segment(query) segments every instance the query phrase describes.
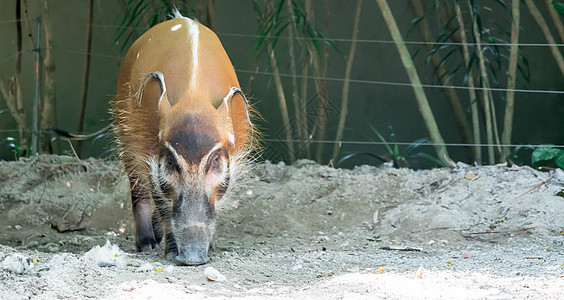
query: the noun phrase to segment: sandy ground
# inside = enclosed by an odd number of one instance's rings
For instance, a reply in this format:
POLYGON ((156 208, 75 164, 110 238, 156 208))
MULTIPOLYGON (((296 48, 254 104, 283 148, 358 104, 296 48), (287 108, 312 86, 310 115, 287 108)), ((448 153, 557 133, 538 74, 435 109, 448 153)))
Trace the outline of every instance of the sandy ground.
POLYGON ((334 169, 302 160, 293 165, 256 164, 222 202, 225 208, 219 213, 212 260, 208 265, 194 267, 178 266, 169 263, 162 253, 135 253, 127 181, 119 162, 95 160, 78 161, 71 157, 43 156, 35 159, 0 163, 0 299, 78 299, 82 298, 129 299, 173 298, 262 299, 266 297, 284 299, 435 299, 439 298, 476 299, 551 299, 564 298, 564 172, 560 170, 544 173, 525 167, 488 166, 477 167, 460 164, 454 169, 414 170, 364 166, 351 170, 334 169))

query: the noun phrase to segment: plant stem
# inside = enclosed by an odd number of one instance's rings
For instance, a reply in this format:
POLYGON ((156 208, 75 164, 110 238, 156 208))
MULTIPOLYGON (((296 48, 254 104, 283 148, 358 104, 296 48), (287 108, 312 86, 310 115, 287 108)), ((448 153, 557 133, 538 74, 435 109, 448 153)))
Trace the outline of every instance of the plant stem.
MULTIPOLYGON (((443 90, 444 94, 452 112, 462 139, 464 143, 468 144, 472 143, 473 139, 472 130, 468 121, 463 107, 455 89, 445 87, 443 90)), ((435 52, 430 61, 436 71, 435 74, 441 85, 446 86, 448 78, 446 77, 447 71, 441 64, 442 59, 438 52, 435 52)), ((423 19, 418 24, 420 35, 425 42, 429 41, 428 36, 432 36, 428 26, 427 20, 423 19)), ((423 8, 421 0, 410 0, 410 3, 415 16, 418 17, 424 14, 423 8)), ((426 43, 425 46, 427 52, 433 51, 433 45, 430 43, 426 43)), ((474 151, 469 151, 473 160, 476 156, 474 151)))
MULTIPOLYGON (((302 123, 300 126, 304 140, 311 140, 312 136, 308 133, 309 129, 307 115, 307 99, 308 79, 310 54, 306 51, 304 57, 304 61, 302 70, 301 74, 302 78, 301 85, 300 108, 300 112, 302 123)), ((305 142, 304 147, 306 157, 311 158, 311 147, 309 142, 305 142)))
MULTIPOLYGON (((477 145, 481 143, 479 119, 478 105, 474 81, 471 70, 469 70, 470 74, 468 77, 468 82, 470 103, 472 120, 473 142, 475 146, 473 146, 475 155, 475 161, 480 164, 482 160, 482 154, 481 147, 477 145)), ((462 50, 465 63, 468 69, 470 66, 470 57, 468 49, 466 32, 459 2, 455 2, 455 7, 456 15, 459 26, 460 38, 463 45, 462 50)))
POLYGON ((488 145, 488 154, 489 164, 495 164, 494 143, 492 118, 491 107, 490 102, 494 100, 490 99, 489 90, 489 81, 485 65, 485 61, 482 50, 481 43, 481 34, 479 31, 476 19, 473 12, 473 5, 470 0, 468 0, 469 8, 473 25, 473 32, 476 45, 476 51, 478 56, 479 66, 481 77, 482 86, 484 89, 482 93, 484 100, 484 111, 486 123, 486 138, 488 145))
POLYGON ((207 0, 206 3, 207 7, 206 14, 208 26, 212 31, 215 31, 215 15, 214 0, 207 0))
POLYGON ((352 39, 351 47, 348 54, 346 67, 344 80, 342 92, 342 99, 340 115, 335 141, 334 147, 333 148, 332 161, 336 161, 340 148, 340 143, 342 139, 347 116, 348 112, 349 88, 350 84, 349 80, 355 55, 358 35, 358 31, 362 1, 363 0, 358 0, 357 3, 354 21, 352 39))
MULTIPOLYGON (((305 47, 306 50, 303 57, 302 79, 301 84, 301 91, 299 91, 297 81, 297 70, 295 64, 295 54, 294 50, 291 50, 291 67, 293 78, 293 82, 292 83, 294 87, 293 95, 295 96, 296 118, 296 126, 298 138, 305 142, 302 144, 303 148, 299 153, 300 157, 304 157, 311 158, 310 142, 307 142, 308 138, 307 102, 307 94, 308 80, 307 76, 309 68, 309 54, 307 51, 307 47, 305 47)), ((296 16, 292 7, 292 1, 288 0, 287 3, 291 18, 291 27, 290 34, 289 45, 292 49, 294 45, 292 39, 295 32, 296 36, 298 33, 296 16)))
MULTIPOLYGON (((87 96, 88 92, 89 77, 90 63, 90 55, 92 40, 92 32, 93 10, 93 0, 89 0, 86 39, 86 52, 85 65, 83 75, 83 80, 81 96, 81 100, 78 113, 78 123, 77 132, 82 134, 84 126, 84 117, 85 113, 87 96)), ((76 147, 76 152, 80 155, 82 142, 77 142, 76 147)))
POLYGON ((525 0, 531 14, 539 26, 545 37, 545 38, 550 45, 550 48, 553 55, 562 74, 564 75, 564 59, 559 50, 557 46, 556 48, 556 43, 543 17, 532 0, 525 0))
POLYGON ((550 15, 557 30, 560 38, 560 42, 564 42, 564 26, 563 24, 560 16, 552 4, 552 0, 545 0, 546 5, 550 15))
MULTIPOLYGON (((292 100, 294 109, 294 113, 296 121, 295 128, 296 126, 297 135, 300 140, 305 140, 305 132, 302 132, 302 124, 303 120, 301 119, 302 115, 300 112, 300 100, 298 96, 298 87, 297 78, 296 61, 294 47, 294 43, 295 21, 294 15, 292 11, 292 4, 291 0, 285 0, 288 11, 291 16, 291 25, 287 27, 288 33, 288 45, 290 68, 291 79, 292 85, 292 100)), ((298 152, 297 156, 301 156, 298 152)))
POLYGON ((48 0, 42 0, 42 10, 43 28, 45 35, 45 54, 43 59, 44 81, 43 109, 41 119, 41 129, 44 129, 41 139, 41 143, 40 152, 45 153, 58 153, 58 143, 51 143, 51 138, 55 135, 50 131, 44 131, 47 129, 54 128, 57 122, 56 111, 56 95, 54 75, 55 65, 52 53, 52 47, 53 49, 51 24, 49 18, 48 0))
POLYGON ((419 110, 424 120, 430 135, 439 159, 447 164, 450 164, 450 159, 443 139, 441 135, 435 119, 422 86, 416 69, 411 58, 411 56, 404 42, 401 34, 386 0, 376 0, 392 37, 400 55, 404 67, 412 84, 417 101, 419 110))
MULTIPOLYGON (((505 113, 504 116, 504 126, 501 143, 505 145, 511 144, 512 129, 514 108, 514 104, 515 94, 514 90, 516 85, 517 68, 519 47, 518 48, 519 37, 520 15, 520 9, 519 4, 520 0, 512 0, 512 19, 511 42, 510 53, 507 88, 505 113)), ((509 161, 510 148, 508 147, 503 147, 501 155, 501 161, 509 161)))
MULTIPOLYGON (((322 50, 320 55, 312 47, 313 63, 313 68, 316 79, 315 79, 317 91, 320 102, 319 109, 318 109, 316 122, 313 129, 314 131, 318 130, 317 134, 313 134, 319 140, 324 140, 325 136, 327 116, 328 98, 328 93, 325 79, 326 73, 327 46, 326 43, 322 43, 322 50)), ((316 161, 322 163, 324 147, 325 143, 318 143, 316 154, 316 161)), ((326 0, 324 5, 325 9, 325 32, 328 32, 329 16, 328 1, 326 0)), ((310 7, 307 13, 309 21, 313 24, 314 22, 314 15, 310 0, 305 0, 310 3, 310 7)), ((313 40, 310 44, 313 46, 313 40)))
POLYGON ((270 65, 273 71, 274 82, 276 87, 278 96, 280 109, 282 117, 283 125, 285 131, 287 147, 288 147, 288 158, 290 163, 293 163, 295 160, 295 154, 292 135, 292 127, 289 118, 288 110, 285 95, 283 88, 275 54, 271 44, 269 42, 268 47, 268 54, 270 62, 270 65))
POLYGON ((16 27, 16 65, 15 74, 10 79, 6 88, 5 83, 0 79, 0 90, 5 100, 11 115, 17 123, 19 138, 19 144, 24 151, 28 150, 26 123, 26 117, 24 107, 20 80, 21 76, 22 53, 22 26, 21 1, 19 0, 15 0, 16 7, 15 11, 16 27))

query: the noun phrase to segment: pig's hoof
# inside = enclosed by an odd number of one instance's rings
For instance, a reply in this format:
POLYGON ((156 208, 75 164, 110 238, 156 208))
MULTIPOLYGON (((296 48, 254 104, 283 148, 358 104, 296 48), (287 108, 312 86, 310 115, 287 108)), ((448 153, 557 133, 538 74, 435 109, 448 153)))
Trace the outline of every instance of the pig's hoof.
POLYGON ((159 244, 153 239, 147 239, 147 240, 137 243, 137 250, 140 252, 151 252, 160 251, 161 249, 159 244))
POLYGON ((177 251, 169 251, 166 253, 166 257, 169 261, 176 262, 177 251))

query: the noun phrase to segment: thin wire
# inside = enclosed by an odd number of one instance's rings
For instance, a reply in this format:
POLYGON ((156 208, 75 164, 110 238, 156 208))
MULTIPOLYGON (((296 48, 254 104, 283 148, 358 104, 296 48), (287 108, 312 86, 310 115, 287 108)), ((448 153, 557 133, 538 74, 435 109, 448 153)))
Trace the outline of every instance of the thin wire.
MULTIPOLYGON (((412 145, 414 142, 388 142, 366 141, 341 141, 319 140, 296 140, 274 139, 262 139, 263 141, 272 142, 282 142, 286 143, 290 142, 295 143, 306 143, 329 144, 340 144, 363 145, 384 145, 388 144, 407 145, 412 145)), ((436 143, 429 142, 421 144, 423 146, 436 146, 438 145, 452 147, 487 147, 493 145, 503 147, 538 147, 546 145, 544 144, 491 144, 453 143, 436 143)), ((564 145, 550 145, 556 148, 564 148, 564 145)))
MULTIPOLYGON (((473 87, 459 86, 449 86, 426 84, 417 85, 418 86, 429 88, 438 88, 445 89, 449 88, 453 89, 472 90, 478 90, 495 91, 504 92, 511 91, 525 93, 536 93, 559 94, 564 94, 564 91, 546 90, 536 90, 516 89, 494 88, 473 87)), ((415 84, 407 83, 377 81, 370 80, 348 79, 349 82, 357 83, 370 84, 388 85, 395 86, 407 86, 411 87, 416 86, 415 84)), ((283 77, 291 77, 315 79, 322 80, 344 82, 346 79, 330 77, 308 76, 300 75, 298 74, 294 75, 290 74, 280 73, 279 75, 283 77)), ((236 69, 237 72, 243 73, 247 73, 265 75, 272 75, 275 74, 271 72, 259 71, 255 71, 236 69)))
MULTIPOLYGON (((553 46, 560 47, 564 47, 564 44, 560 43, 549 44, 545 43, 488 43, 484 42, 483 44, 494 46, 505 46, 510 47, 515 45, 525 47, 549 47, 553 46)), ((476 46, 478 43, 446 42, 419 41, 404 41, 405 44, 412 45, 434 45, 457 46, 476 46)), ((282 39, 290 40, 290 36, 279 36, 277 37, 269 35, 262 35, 238 33, 220 32, 215 33, 220 36, 258 38, 275 39, 273 38, 282 39)), ((340 42, 353 42, 353 39, 347 38, 336 38, 324 37, 318 38, 296 36, 291 39, 308 41, 313 40, 340 42)), ((120 28, 135 29, 141 29, 146 30, 150 28, 146 26, 124 26, 105 24, 92 24, 92 27, 120 28)), ((391 44, 396 44, 393 40, 360 39, 359 39, 356 39, 356 43, 368 43, 391 44)))
MULTIPOLYGON (((94 27, 99 27, 114 28, 118 28, 135 29, 140 29, 147 30, 151 27, 145 26, 125 26, 106 24, 92 24, 89 26, 94 27)), ((78 24, 84 25, 83 23, 75 23, 78 24)), ((89 25, 87 24, 86 24, 87 26, 89 25)))
MULTIPOLYGON (((19 129, 0 129, 0 133, 3 132, 19 132, 19 129)), ((43 130, 39 130, 39 132, 52 132, 51 130, 47 129, 41 129, 43 130)), ((25 129, 22 131, 27 132, 31 132, 31 129, 25 129)))
POLYGON ((4 65, 2 64, 6 63, 18 55, 23 53, 24 52, 29 50, 21 50, 11 55, 6 57, 2 60, 0 61, 0 65, 4 65))
MULTIPOLYGON (((270 142, 276 142, 285 143, 289 142, 296 143, 305 143, 328 144, 333 144, 338 143, 338 144, 361 145, 378 145, 395 144, 405 146, 412 145, 414 142, 388 142, 366 141, 343 141, 321 140, 300 140, 296 139, 292 140, 282 139, 271 139, 265 138, 261 141, 270 142)), ((428 142, 420 144, 423 146, 434 146, 438 145, 450 147, 486 147, 491 146, 490 144, 456 143, 437 143, 428 142)), ((491 144, 493 145, 503 147, 531 147, 538 148, 547 144, 491 144)), ((0 129, 0 133, 3 132, 18 132, 18 129, 0 129)), ((552 147, 557 148, 564 148, 564 145, 555 145, 551 144, 552 147)), ((40 132, 53 132, 50 130, 40 130, 40 132)), ((28 132, 31 130, 27 129, 23 130, 28 132)), ((87 133, 77 133, 80 134, 89 134, 87 133)))
MULTIPOLYGON (((346 42, 351 42, 355 41, 359 43, 370 43, 391 44, 395 44, 394 40, 391 40, 360 39, 356 40, 345 38, 329 38, 293 37, 294 40, 318 40, 323 41, 346 42)), ((512 45, 527 47, 548 47, 553 46, 560 47, 564 47, 564 44, 560 43, 549 44, 547 43, 487 43, 485 42, 481 44, 496 46, 514 46, 512 45)), ((435 45, 458 46, 476 46, 478 43, 446 42, 419 41, 404 41, 405 44, 412 45, 435 45)), ((273 39, 275 38, 282 39, 290 39, 290 36, 283 36, 275 37, 267 35, 239 34, 241 33, 222 33, 220 32, 216 34, 219 36, 246 37, 273 39)))
POLYGON ((109 58, 122 59, 123 57, 124 56, 117 55, 101 54, 92 52, 84 51, 71 50, 57 49, 59 51, 68 53, 85 55, 89 54, 91 56, 95 56, 109 58))
MULTIPOLYGON (((511 91, 521 93, 531 93, 560 94, 564 94, 564 91, 556 90, 537 90, 517 89, 495 88, 474 87, 460 86, 448 86, 428 84, 422 84, 419 86, 426 88, 454 89, 465 90, 474 90, 485 91, 504 92, 511 91)), ((348 79, 348 81, 353 83, 370 84, 411 87, 416 86, 411 83, 392 82, 357 79, 348 79)), ((84 51, 68 50, 58 49, 58 51, 76 54, 87 55, 89 52, 91 56, 95 56, 107 58, 122 59, 124 56, 103 54, 84 51)), ((280 77, 292 77, 314 79, 331 81, 342 82, 346 80, 342 78, 328 77, 296 75, 280 73, 280 77)), ((275 75, 271 72, 245 70, 241 69, 236 69, 237 73, 242 73, 264 75, 275 75)))
POLYGON ((12 20, 4 20, 0 21, 0 24, 9 23, 15 23, 19 21, 22 21, 22 19, 14 19, 12 20))

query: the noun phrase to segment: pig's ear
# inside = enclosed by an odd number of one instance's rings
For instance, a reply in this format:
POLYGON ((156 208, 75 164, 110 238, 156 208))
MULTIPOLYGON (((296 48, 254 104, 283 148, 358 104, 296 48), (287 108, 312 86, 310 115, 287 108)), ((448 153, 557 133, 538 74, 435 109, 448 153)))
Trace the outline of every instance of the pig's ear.
POLYGON ((166 95, 166 85, 164 79, 164 75, 160 72, 154 72, 145 75, 141 80, 141 85, 135 96, 138 102, 138 106, 145 104, 151 103, 155 103, 154 99, 157 99, 157 108, 160 114, 164 114, 170 109, 171 105, 166 95))
POLYGON ((223 115, 229 118, 233 118, 235 113, 237 114, 237 119, 245 120, 248 126, 252 127, 249 112, 249 104, 244 94, 240 89, 236 87, 232 87, 227 95, 223 99, 223 100, 217 108, 218 112, 223 115))
POLYGON ((228 128, 228 136, 231 143, 237 147, 242 146, 247 137, 248 133, 252 128, 249 112, 249 104, 243 92, 238 87, 232 87, 229 92, 224 98, 221 104, 216 108, 220 115, 225 117, 228 128))

